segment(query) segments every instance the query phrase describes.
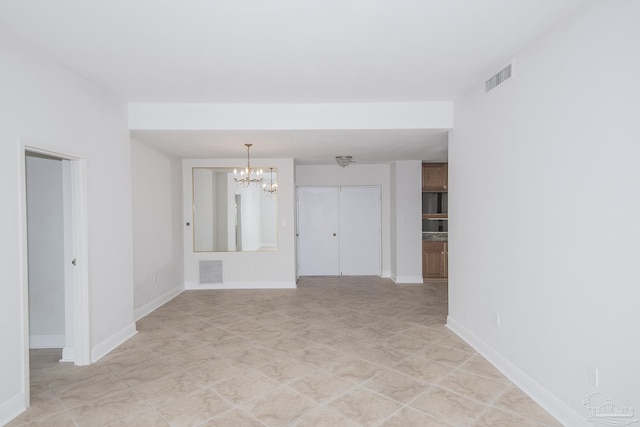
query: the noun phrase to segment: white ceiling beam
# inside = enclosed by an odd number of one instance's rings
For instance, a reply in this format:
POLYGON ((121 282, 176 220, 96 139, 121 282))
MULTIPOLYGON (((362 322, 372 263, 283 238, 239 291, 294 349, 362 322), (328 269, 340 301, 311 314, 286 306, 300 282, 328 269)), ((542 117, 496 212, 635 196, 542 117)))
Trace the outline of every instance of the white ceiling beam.
POLYGON ((316 130, 331 129, 354 130, 374 129, 451 129, 453 125, 453 102, 446 101, 437 102, 307 104, 192 104, 170 103, 130 103, 128 109, 129 129, 134 130, 316 130))

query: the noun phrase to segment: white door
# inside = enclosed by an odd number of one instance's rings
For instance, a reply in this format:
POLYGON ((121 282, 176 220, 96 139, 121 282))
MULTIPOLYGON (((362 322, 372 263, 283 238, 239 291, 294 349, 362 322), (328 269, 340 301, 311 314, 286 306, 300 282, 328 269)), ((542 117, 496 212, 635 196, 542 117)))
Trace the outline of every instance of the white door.
POLYGON ((380 187, 298 187, 298 272, 299 276, 320 275, 380 275, 381 261, 380 187))
MULTIPOLYGON (((64 308, 64 339, 62 355, 62 361, 74 361, 76 365, 87 365, 91 363, 90 341, 89 287, 87 245, 86 176, 86 160, 52 152, 33 147, 21 146, 22 187, 23 225, 21 232, 23 245, 22 260, 30 274, 25 274, 22 281, 23 295, 30 297, 39 292, 35 289, 30 289, 32 280, 38 278, 32 270, 44 267, 33 255, 37 252, 53 258, 54 250, 58 252, 57 257, 62 256, 64 285, 61 291, 64 308), (55 179, 55 185, 62 193, 58 202, 51 201, 49 206, 56 206, 59 201, 62 210, 62 229, 63 243, 61 249, 55 249, 51 243, 32 239, 37 223, 31 220, 45 223, 53 217, 47 212, 39 212, 42 218, 30 217, 36 207, 28 193, 27 182, 35 178, 34 169, 27 166, 27 162, 36 167, 39 174, 43 172, 42 164, 31 162, 35 159, 46 159, 51 162, 60 163, 61 176, 55 179)), ((38 321, 31 315, 42 316, 42 312, 38 313, 36 304, 30 306, 28 297, 24 300, 24 310, 33 325, 38 321)), ((29 322, 25 319, 24 327, 25 335, 25 352, 29 352, 29 322)), ((29 384, 29 365, 25 363, 26 384, 29 384)), ((28 406, 29 394, 27 389, 25 404, 28 406)), ((45 337, 61 339, 54 336, 49 332, 45 337)), ((53 302, 53 297, 48 297, 49 307, 53 302)), ((61 347, 56 341, 55 347, 61 347)))
POLYGON ((380 187, 354 187, 346 186, 341 188, 340 197, 340 212, 339 216, 340 232, 339 239, 340 267, 342 275, 381 275, 381 219, 380 187))
POLYGON ((339 187, 298 187, 298 274, 302 276, 317 275, 339 275, 339 247, 338 243, 339 219, 339 187))

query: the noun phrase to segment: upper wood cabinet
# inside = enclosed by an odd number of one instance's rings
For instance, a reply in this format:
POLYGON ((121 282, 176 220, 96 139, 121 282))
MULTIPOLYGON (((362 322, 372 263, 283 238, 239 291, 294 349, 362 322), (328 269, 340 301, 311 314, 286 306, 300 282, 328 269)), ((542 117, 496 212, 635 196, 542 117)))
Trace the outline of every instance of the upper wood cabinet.
POLYGON ((422 192, 448 192, 448 163, 422 163, 422 192))

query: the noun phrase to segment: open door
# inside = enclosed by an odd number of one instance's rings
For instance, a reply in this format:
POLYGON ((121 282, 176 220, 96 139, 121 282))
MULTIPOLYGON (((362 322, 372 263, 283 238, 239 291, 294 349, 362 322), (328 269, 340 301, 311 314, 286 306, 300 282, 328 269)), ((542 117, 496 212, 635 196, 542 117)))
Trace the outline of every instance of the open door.
POLYGON ((29 348, 62 348, 62 361, 83 365, 90 364, 89 286, 88 275, 85 159, 21 144, 22 193, 22 249, 21 254, 24 322, 25 386, 25 406, 29 405, 29 385, 30 381, 29 348))

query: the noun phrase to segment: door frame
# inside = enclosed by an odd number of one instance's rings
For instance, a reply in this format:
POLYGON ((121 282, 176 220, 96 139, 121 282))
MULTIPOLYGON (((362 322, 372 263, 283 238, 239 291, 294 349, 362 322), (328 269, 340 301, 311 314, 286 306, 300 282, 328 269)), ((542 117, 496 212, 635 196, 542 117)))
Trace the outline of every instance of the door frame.
MULTIPOLYGON (((90 297, 88 263, 87 200, 86 184, 87 180, 86 161, 84 157, 55 148, 25 143, 18 138, 19 151, 20 193, 20 234, 21 246, 20 255, 22 299, 21 303, 23 315, 22 328, 23 338, 25 407, 30 405, 29 312, 28 259, 26 182, 26 156, 28 152, 45 155, 68 161, 68 166, 63 164, 63 174, 68 174, 67 180, 70 184, 70 230, 65 230, 65 234, 70 231, 72 247, 71 251, 65 250, 65 254, 71 254, 76 261, 75 267, 71 270, 72 274, 65 274, 65 300, 72 303, 71 312, 64 315, 73 318, 73 356, 75 365, 87 365, 91 363, 90 341, 90 297), (70 289, 73 295, 66 295, 70 289)), ((65 264, 72 262, 65 257, 65 264)))

